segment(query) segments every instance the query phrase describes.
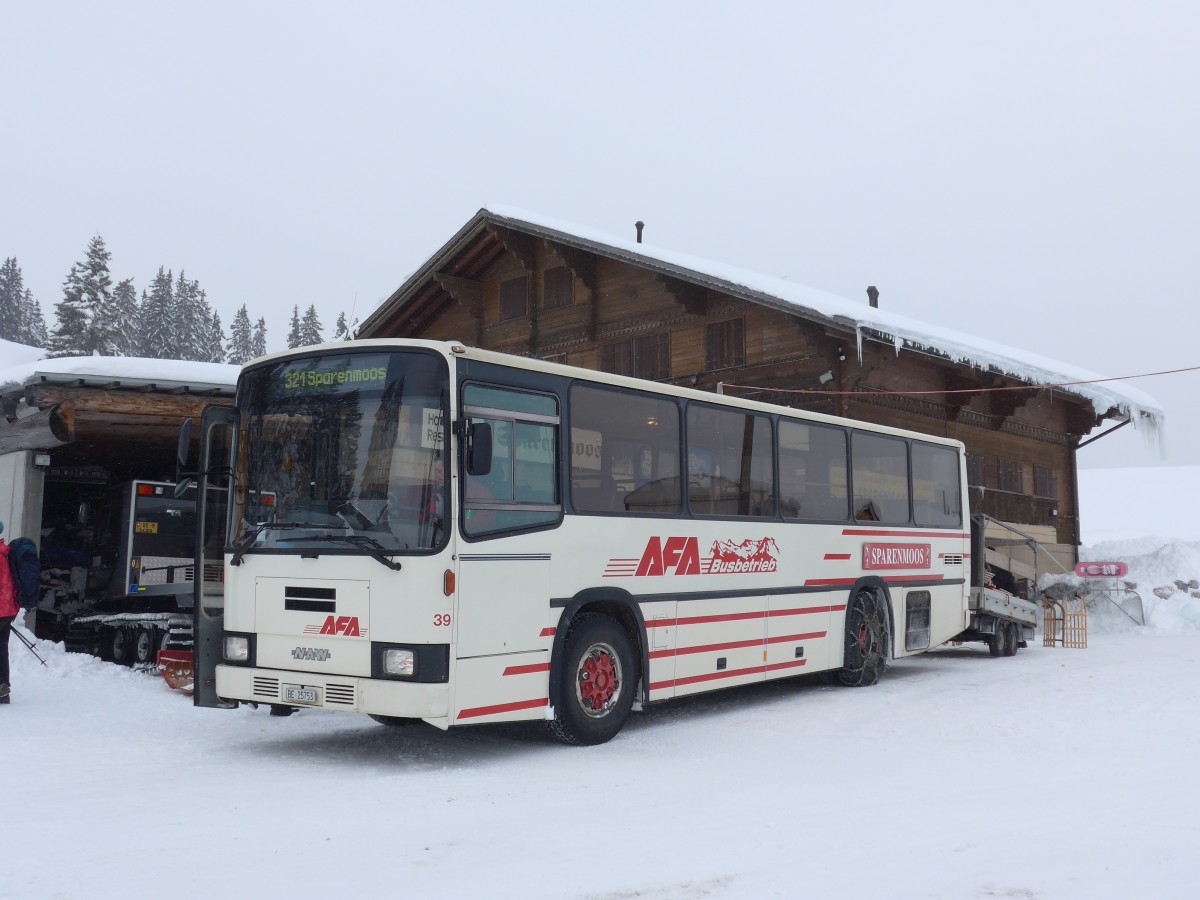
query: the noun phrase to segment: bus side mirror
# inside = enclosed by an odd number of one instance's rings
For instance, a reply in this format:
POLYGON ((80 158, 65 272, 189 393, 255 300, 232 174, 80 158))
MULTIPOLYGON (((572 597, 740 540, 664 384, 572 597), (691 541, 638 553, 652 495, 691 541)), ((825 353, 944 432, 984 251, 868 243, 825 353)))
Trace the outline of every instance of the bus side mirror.
POLYGON ((466 470, 468 475, 475 476, 483 476, 489 474, 491 469, 493 452, 492 443, 492 432, 490 424, 482 422, 478 422, 469 426, 467 434, 466 453, 466 470))
POLYGON ((191 447, 192 419, 187 417, 181 424, 177 449, 177 477, 181 471, 186 470, 188 465, 191 447))

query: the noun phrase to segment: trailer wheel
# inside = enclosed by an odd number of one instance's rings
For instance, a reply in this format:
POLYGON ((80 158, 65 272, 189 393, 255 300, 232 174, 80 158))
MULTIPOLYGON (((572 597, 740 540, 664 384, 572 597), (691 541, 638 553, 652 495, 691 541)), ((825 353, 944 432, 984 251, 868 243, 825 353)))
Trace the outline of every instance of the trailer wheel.
POLYGON ((596 745, 612 739, 620 730, 631 711, 635 684, 637 680, 631 643, 623 628, 614 620, 604 615, 585 613, 573 620, 565 642, 558 703, 549 727, 554 737, 565 743, 576 745, 596 745))
POLYGON ((991 657, 1000 657, 1006 655, 1006 647, 1007 643, 1006 634, 1006 629, 1002 623, 997 623, 993 634, 989 635, 987 642, 991 657))
POLYGON ((1018 626, 1014 623, 1009 623, 1006 627, 1005 656, 1015 656, 1018 650, 1018 646, 1020 639, 1018 626))
POLYGON ((844 686, 859 687, 875 684, 882 675, 886 667, 888 656, 889 632, 887 620, 880 601, 874 592, 864 588, 856 593, 847 611, 843 667, 832 674, 835 682, 844 686))
POLYGON ((113 627, 109 631, 106 643, 107 656, 109 660, 120 665, 130 665, 133 658, 133 638, 127 629, 119 627, 113 627))

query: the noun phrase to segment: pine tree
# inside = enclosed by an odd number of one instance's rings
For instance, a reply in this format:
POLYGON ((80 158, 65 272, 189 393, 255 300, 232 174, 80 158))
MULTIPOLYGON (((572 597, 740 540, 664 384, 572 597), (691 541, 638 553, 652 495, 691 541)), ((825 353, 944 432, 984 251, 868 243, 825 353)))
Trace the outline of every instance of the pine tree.
POLYGON ((6 259, 0 269, 0 339, 17 341, 22 326, 22 302, 24 293, 23 276, 15 257, 6 259))
POLYGON ((353 338, 351 331, 352 326, 347 323, 345 313, 341 312, 335 324, 335 331, 331 341, 347 341, 353 338))
POLYGON ((117 327, 114 314, 111 277, 108 265, 112 255, 106 248, 102 237, 98 233, 89 243, 86 259, 73 265, 64 285, 64 298, 56 306, 57 325, 51 337, 51 356, 84 355, 113 355, 115 351, 117 327))
POLYGON ((172 272, 160 267, 148 292, 143 292, 138 318, 136 355, 148 358, 167 358, 173 355, 176 338, 177 317, 175 310, 172 272))
POLYGON ((115 319, 115 337, 114 344, 117 355, 128 356, 135 356, 138 352, 137 322, 139 314, 137 293, 132 278, 127 278, 118 283, 113 292, 113 312, 115 319))
POLYGON ((63 285, 63 299, 57 303, 55 308, 56 322, 50 341, 50 355, 55 357, 77 355, 83 355, 86 342, 89 317, 82 291, 82 280, 79 263, 74 263, 63 285))
POLYGON ((49 341, 46 324, 40 304, 34 297, 31 290, 26 289, 21 303, 21 328, 18 334, 18 342, 34 347, 44 348, 48 347, 49 341))
POLYGON ((315 345, 323 342, 322 327, 314 304, 309 306, 300 325, 300 346, 315 345))
POLYGON ((210 332, 208 344, 206 361, 217 363, 225 363, 224 340, 224 335, 219 315, 215 310, 212 315, 210 332))
POLYGON ((182 269, 175 283, 174 302, 177 325, 174 346, 170 356, 177 359, 203 361, 209 358, 209 343, 212 330, 212 313, 206 299, 206 294, 199 286, 198 281, 188 279, 182 269))
POLYGON ((266 329, 265 319, 260 317, 255 326, 252 341, 252 358, 256 358, 267 354, 266 334, 267 328, 266 329))
POLYGON ((255 353, 251 326, 246 305, 243 305, 235 314, 230 329, 229 342, 226 346, 229 364, 243 365, 255 357, 255 353))
POLYGON ((293 349, 303 345, 300 317, 298 307, 298 305, 294 305, 293 314, 287 340, 287 348, 293 349))

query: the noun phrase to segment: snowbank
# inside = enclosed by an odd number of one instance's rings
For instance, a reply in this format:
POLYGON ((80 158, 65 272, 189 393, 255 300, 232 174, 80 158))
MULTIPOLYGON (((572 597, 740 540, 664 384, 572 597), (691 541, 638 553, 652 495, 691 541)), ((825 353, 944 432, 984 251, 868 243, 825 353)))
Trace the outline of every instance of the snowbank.
POLYGON ((1091 598, 1088 626, 1090 631, 1109 632, 1140 630, 1140 622, 1154 632, 1200 632, 1200 466, 1082 470, 1079 474, 1080 511, 1084 542, 1080 549, 1080 561, 1126 563, 1130 572, 1123 578, 1081 579, 1072 574, 1044 577, 1041 585, 1071 592, 1086 590, 1091 598))
POLYGON ((13 366, 17 366, 34 362, 46 356, 47 350, 0 339, 0 370, 13 366))

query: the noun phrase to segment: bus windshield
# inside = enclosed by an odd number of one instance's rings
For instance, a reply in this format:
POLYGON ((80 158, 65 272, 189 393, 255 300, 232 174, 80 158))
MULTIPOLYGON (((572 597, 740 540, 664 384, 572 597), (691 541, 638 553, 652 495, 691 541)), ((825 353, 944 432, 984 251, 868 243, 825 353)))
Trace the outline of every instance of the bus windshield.
POLYGON ((427 351, 336 353, 291 359, 247 371, 238 386, 238 406, 241 411, 238 470, 230 533, 235 553, 254 551, 392 553, 432 551, 445 542, 448 512, 444 422, 447 416, 448 368, 443 358, 427 351))

